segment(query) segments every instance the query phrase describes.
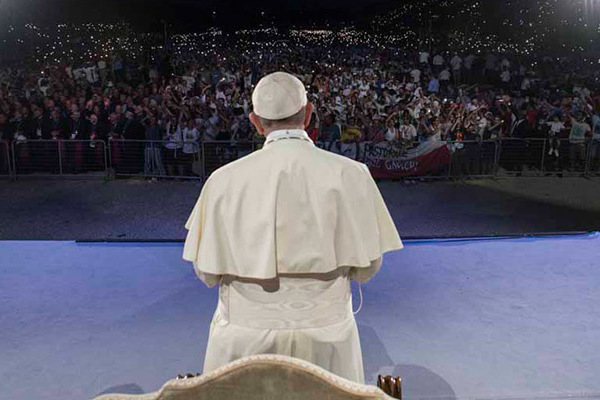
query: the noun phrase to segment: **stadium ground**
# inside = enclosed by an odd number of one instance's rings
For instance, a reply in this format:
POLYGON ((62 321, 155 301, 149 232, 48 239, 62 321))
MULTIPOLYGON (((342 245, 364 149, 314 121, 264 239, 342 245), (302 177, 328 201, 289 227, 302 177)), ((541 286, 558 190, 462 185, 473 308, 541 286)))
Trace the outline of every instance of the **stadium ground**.
MULTIPOLYGON (((400 232, 403 237, 452 237, 502 235, 546 232, 600 231, 600 179, 566 178, 515 178, 494 180, 478 180, 459 182, 419 182, 415 183, 381 182, 379 185, 400 232)), ((200 182, 128 180, 105 181, 95 180, 39 180, 23 179, 15 182, 0 181, 0 239, 83 240, 87 239, 164 240, 176 240, 185 238, 184 224, 200 191, 200 182)))

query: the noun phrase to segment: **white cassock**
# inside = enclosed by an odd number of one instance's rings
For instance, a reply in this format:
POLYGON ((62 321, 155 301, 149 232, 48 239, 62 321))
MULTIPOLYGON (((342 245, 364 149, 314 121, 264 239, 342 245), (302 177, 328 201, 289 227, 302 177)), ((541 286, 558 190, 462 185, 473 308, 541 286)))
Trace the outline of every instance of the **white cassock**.
POLYGON ((210 288, 219 283, 219 302, 212 321, 204 365, 204 374, 246 355, 269 353, 281 354, 307 360, 347 379, 363 383, 364 376, 361 350, 356 322, 352 310, 351 279, 364 282, 371 278, 381 266, 381 254, 404 247, 383 199, 366 165, 317 148, 303 130, 282 130, 270 133, 263 148, 216 171, 207 179, 199 198, 186 224, 188 231, 183 258, 194 263, 195 272, 210 288))

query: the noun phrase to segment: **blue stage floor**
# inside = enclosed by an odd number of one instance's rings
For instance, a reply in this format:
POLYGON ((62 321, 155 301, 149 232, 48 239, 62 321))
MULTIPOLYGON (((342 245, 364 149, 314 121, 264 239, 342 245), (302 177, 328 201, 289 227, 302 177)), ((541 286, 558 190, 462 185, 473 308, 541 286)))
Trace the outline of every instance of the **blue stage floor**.
MULTIPOLYGON (((381 273, 364 288, 364 307, 358 317, 367 378, 371 383, 379 372, 403 376, 406 399, 485 399, 600 398, 600 235, 572 237, 448 242, 412 242, 404 250, 386 255, 381 273)), ((205 288, 196 278, 190 265, 181 260, 182 244, 90 244, 50 241, 0 241, 0 398, 10 400, 61 399, 87 399, 104 392, 142 393, 156 390, 164 381, 178 374, 201 371, 209 324, 216 302, 217 291, 205 288)))

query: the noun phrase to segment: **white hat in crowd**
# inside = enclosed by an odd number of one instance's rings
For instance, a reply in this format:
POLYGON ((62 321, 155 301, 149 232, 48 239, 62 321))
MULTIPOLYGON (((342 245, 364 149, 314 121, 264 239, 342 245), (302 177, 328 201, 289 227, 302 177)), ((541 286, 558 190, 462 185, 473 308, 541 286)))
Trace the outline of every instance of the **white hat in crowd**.
POLYGON ((281 120, 292 116, 298 113, 307 103, 307 95, 305 86, 298 78, 288 73, 282 72, 277 72, 264 76, 257 84, 252 96, 253 108, 253 112, 258 116, 270 120, 281 120))

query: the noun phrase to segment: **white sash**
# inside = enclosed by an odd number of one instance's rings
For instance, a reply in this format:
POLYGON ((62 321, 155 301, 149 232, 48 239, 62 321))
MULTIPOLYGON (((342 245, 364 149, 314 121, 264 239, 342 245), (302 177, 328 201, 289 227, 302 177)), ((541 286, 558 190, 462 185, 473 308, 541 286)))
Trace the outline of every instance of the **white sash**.
POLYGON ((219 289, 218 324, 231 324, 260 329, 304 329, 325 327, 339 323, 353 317, 350 280, 346 274, 335 279, 327 281, 304 278, 280 278, 279 290, 272 292, 267 292, 258 284, 235 281, 221 285, 219 289))

